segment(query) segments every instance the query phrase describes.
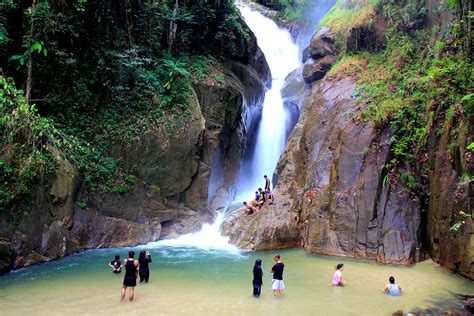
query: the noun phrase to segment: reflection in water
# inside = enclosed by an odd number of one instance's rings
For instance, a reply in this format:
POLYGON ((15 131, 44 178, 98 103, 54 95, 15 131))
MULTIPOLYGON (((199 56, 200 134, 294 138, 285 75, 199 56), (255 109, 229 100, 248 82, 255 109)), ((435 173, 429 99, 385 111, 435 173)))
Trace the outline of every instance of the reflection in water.
POLYGON ((271 314, 303 314, 334 315, 389 315, 397 309, 411 310, 416 307, 424 308, 441 304, 451 306, 459 304, 450 291, 469 293, 474 291, 473 283, 445 271, 431 262, 425 262, 409 267, 382 265, 367 261, 305 255, 303 250, 280 251, 285 265, 284 277, 286 288, 284 299, 274 299, 271 294, 271 275, 268 271, 272 264, 272 252, 241 253, 235 254, 227 251, 207 250, 194 248, 162 246, 150 249, 153 260, 151 265, 150 284, 137 286, 134 304, 119 302, 119 293, 124 274, 114 275, 107 266, 117 251, 124 258, 129 248, 93 250, 70 256, 60 260, 22 269, 0 278, 0 304, 2 311, 9 315, 79 314, 124 314, 128 313, 167 314, 271 314), (260 299, 252 298, 252 267, 257 257, 263 258, 264 282, 260 299), (405 294, 399 297, 390 297, 381 292, 390 275, 394 275, 405 294), (335 288, 330 285, 335 265, 341 261, 347 266, 343 273, 347 286, 343 288, 335 288))

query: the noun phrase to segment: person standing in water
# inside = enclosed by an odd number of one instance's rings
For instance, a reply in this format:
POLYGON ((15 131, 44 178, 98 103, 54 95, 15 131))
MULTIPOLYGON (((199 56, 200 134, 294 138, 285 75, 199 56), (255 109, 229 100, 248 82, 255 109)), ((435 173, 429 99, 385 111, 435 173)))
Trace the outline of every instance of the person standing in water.
POLYGON ((152 261, 151 257, 148 251, 142 250, 140 253, 138 261, 139 263, 139 271, 140 283, 144 282, 148 284, 150 272, 149 271, 149 265, 152 261))
POLYGON ((344 286, 345 282, 342 277, 342 270, 344 270, 344 264, 341 263, 337 265, 336 270, 332 279, 332 285, 335 286, 344 286))
POLYGON ((129 251, 129 258, 124 260, 125 271, 125 275, 121 292, 121 301, 123 302, 125 298, 126 293, 126 289, 129 288, 129 300, 133 302, 134 296, 134 287, 136 286, 136 282, 139 266, 138 260, 134 260, 135 251, 129 251))
POLYGON ((263 273, 261 265, 262 265, 262 259, 257 259, 253 268, 253 282, 252 280, 253 288, 253 294, 255 297, 259 297, 261 292, 261 287, 263 284, 263 273))
POLYGON ((397 296, 402 294, 401 288, 395 283, 395 278, 392 276, 390 276, 389 279, 389 284, 387 284, 383 290, 386 293, 390 295, 397 296))
POLYGON ((271 272, 273 273, 272 286, 272 288, 274 296, 281 295, 283 295, 284 286, 283 275, 284 265, 282 261, 280 259, 280 255, 275 253, 274 258, 275 263, 273 266, 270 271, 271 272))
POLYGON ((264 175, 265 183, 265 190, 263 191, 271 191, 270 188, 271 185, 270 180, 267 175, 264 175))
POLYGON ((117 274, 121 273, 122 269, 122 264, 120 259, 120 255, 118 254, 116 254, 115 257, 115 259, 109 263, 109 268, 110 266, 113 270, 113 273, 117 274))

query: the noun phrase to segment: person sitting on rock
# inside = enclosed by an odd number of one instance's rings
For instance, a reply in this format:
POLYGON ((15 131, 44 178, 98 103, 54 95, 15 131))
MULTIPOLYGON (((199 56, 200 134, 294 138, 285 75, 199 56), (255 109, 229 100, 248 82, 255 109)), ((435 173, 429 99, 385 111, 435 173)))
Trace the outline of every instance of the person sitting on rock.
POLYGON ((263 204, 265 203, 267 199, 266 200, 266 196, 263 190, 261 189, 263 188, 260 188, 259 187, 258 192, 260 196, 260 201, 264 202, 263 203, 263 204))
POLYGON ((243 202, 244 207, 244 211, 245 215, 250 215, 257 212, 258 211, 257 208, 251 205, 246 202, 243 202))
POLYGON ((264 193, 266 197, 266 200, 269 201, 269 205, 272 205, 274 202, 274 196, 271 191, 267 190, 269 191, 265 191, 264 193))
POLYGON ((264 203, 264 200, 262 199, 261 194, 257 191, 255 191, 255 200, 254 198, 255 203, 252 203, 252 205, 259 208, 259 210, 264 203))
POLYGON ((401 289, 395 282, 395 278, 392 276, 390 276, 389 279, 389 284, 387 284, 383 290, 386 293, 390 295, 396 296, 401 295, 401 289))

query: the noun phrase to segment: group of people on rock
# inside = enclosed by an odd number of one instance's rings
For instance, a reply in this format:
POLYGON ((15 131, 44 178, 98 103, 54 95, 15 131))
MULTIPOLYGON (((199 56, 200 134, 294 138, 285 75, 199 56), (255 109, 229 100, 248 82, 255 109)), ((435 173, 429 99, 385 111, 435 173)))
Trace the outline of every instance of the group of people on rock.
MULTIPOLYGON (((272 289, 274 296, 279 296, 283 295, 284 287, 283 275, 284 265, 279 254, 275 254, 273 258, 275 262, 269 272, 273 273, 272 282, 272 289)), ((257 259, 253 268, 253 278, 252 282, 253 286, 253 294, 255 297, 259 297, 261 293, 261 288, 263 284, 263 280, 262 259, 257 259)), ((342 272, 344 269, 344 264, 341 263, 336 266, 336 270, 331 281, 332 286, 338 287, 346 285, 346 283, 342 276, 342 272)), ((397 285, 393 276, 389 276, 389 282, 382 291, 390 295, 397 296, 402 294, 401 288, 397 285)))
POLYGON ((250 215, 259 211, 264 204, 268 202, 271 206, 274 202, 274 197, 272 193, 270 188, 271 182, 267 175, 264 175, 265 183, 265 189, 259 188, 255 193, 255 197, 249 203, 245 201, 243 202, 244 208, 244 215, 250 215))
POLYGON ((150 274, 149 265, 152 261, 151 257, 148 251, 142 250, 140 253, 138 260, 134 260, 135 255, 135 251, 129 251, 128 255, 128 259, 124 259, 123 266, 120 259, 120 255, 115 255, 115 259, 111 262, 109 264, 115 274, 120 274, 124 266, 125 274, 123 284, 121 291, 121 301, 124 302, 126 294, 126 289, 129 288, 129 300, 133 302, 134 296, 134 289, 136 285, 136 281, 139 276, 140 280, 140 283, 148 283, 150 274))

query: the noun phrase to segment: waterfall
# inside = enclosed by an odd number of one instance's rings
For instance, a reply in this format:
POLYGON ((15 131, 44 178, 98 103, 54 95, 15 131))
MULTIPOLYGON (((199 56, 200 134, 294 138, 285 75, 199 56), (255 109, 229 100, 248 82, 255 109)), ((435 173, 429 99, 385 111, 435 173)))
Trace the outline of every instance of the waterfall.
POLYGON ((220 227, 224 219, 224 213, 218 212, 217 216, 212 224, 205 223, 199 232, 183 235, 175 239, 161 240, 156 242, 152 242, 146 245, 150 248, 166 246, 173 247, 183 247, 181 248, 193 247, 207 251, 214 250, 224 251, 239 254, 239 249, 235 246, 229 243, 229 237, 225 237, 221 235, 220 227))
POLYGON ((239 4, 239 8, 246 23, 256 36, 258 44, 266 59, 272 75, 272 86, 266 93, 263 105, 261 120, 255 135, 247 135, 247 137, 256 139, 255 148, 246 148, 252 154, 244 156, 236 188, 236 199, 247 200, 253 196, 253 192, 264 185, 263 175, 271 177, 286 143, 287 127, 290 122, 290 111, 284 107, 280 91, 284 83, 285 77, 293 70, 301 65, 299 48, 293 41, 289 32, 285 29, 279 27, 270 19, 265 17, 259 12, 250 10, 247 6, 239 4))
MULTIPOLYGON (((264 173, 271 177, 286 143, 287 129, 289 122, 289 113, 284 107, 280 91, 284 83, 285 77, 293 70, 300 66, 299 48, 293 41, 288 31, 279 27, 270 19, 255 11, 251 11, 247 6, 239 4, 239 8, 246 23, 256 36, 258 44, 265 56, 272 75, 272 87, 266 93, 263 105, 261 120, 255 135, 247 135, 247 137, 256 139, 256 146, 253 154, 242 161, 241 173, 236 185, 238 201, 228 204, 226 212, 230 212, 242 206, 242 201, 253 197, 253 192, 259 187, 263 187, 264 181, 264 173)), ((166 246, 187 248, 192 247, 207 250, 216 250, 236 253, 240 252, 237 247, 229 243, 229 237, 221 236, 220 227, 225 217, 220 211, 212 224, 204 224, 199 232, 183 235, 175 239, 165 240, 150 243, 145 246, 149 248, 166 246)))

